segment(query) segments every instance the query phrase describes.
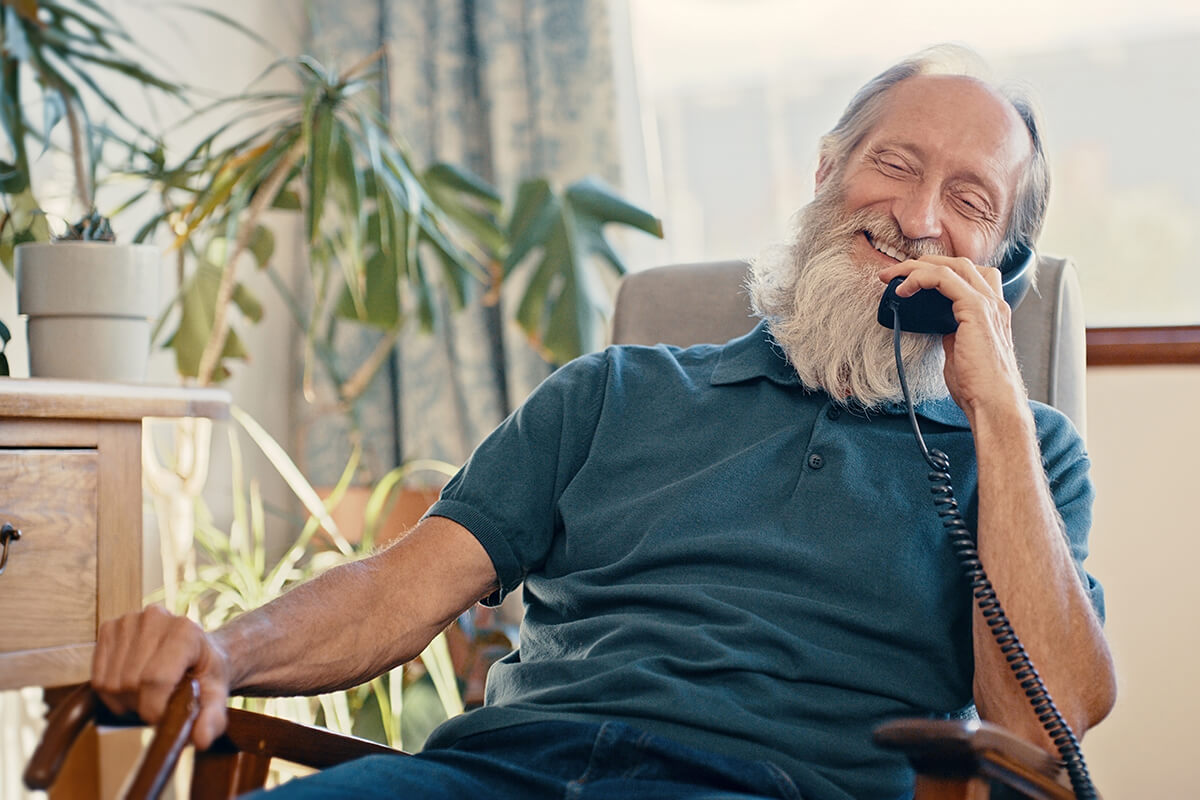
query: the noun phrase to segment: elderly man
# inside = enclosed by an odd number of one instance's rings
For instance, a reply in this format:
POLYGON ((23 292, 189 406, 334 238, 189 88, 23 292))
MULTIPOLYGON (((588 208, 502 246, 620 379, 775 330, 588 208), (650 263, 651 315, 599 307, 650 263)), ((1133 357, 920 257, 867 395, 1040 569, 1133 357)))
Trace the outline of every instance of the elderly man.
POLYGON ((891 334, 874 320, 884 284, 901 275, 900 297, 933 288, 952 301, 958 331, 944 336, 904 334, 903 358, 926 435, 953 460, 956 485, 991 580, 1064 716, 1078 736, 1106 715, 1114 700, 1114 672, 1101 630, 1102 594, 1083 568, 1092 493, 1082 441, 1064 417, 1027 399, 1016 363, 996 264, 1012 246, 1034 242, 1045 212, 1048 178, 1036 125, 1027 105, 972 77, 940 73, 934 59, 922 55, 891 68, 863 88, 821 146, 816 199, 800 213, 792 241, 764 253, 754 265, 750 291, 762 321, 752 333, 721 346, 610 348, 559 369, 483 443, 416 529, 387 551, 334 570, 211 634, 155 608, 102 626, 92 679, 110 705, 156 720, 174 683, 190 668, 202 685, 203 709, 193 737, 202 748, 222 731, 227 694, 308 694, 357 684, 417 655, 437 632, 476 601, 495 602, 523 583, 526 612, 519 649, 492 667, 485 707, 443 724, 417 759, 375 757, 284 786, 297 797, 678 797, 897 798, 912 790, 903 760, 872 745, 871 728, 897 716, 945 716, 967 708, 1052 748, 969 595, 931 503, 923 463, 908 426, 891 352, 891 334))

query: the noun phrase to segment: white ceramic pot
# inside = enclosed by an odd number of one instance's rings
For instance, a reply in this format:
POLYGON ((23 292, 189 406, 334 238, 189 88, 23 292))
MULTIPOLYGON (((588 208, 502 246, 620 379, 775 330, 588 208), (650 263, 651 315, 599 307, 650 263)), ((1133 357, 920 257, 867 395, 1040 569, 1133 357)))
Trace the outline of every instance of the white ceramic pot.
POLYGON ((103 381, 144 382, 150 346, 151 321, 158 311, 158 279, 162 259, 156 246, 69 241, 52 243, 23 244, 16 247, 15 266, 18 312, 26 317, 31 376, 103 381))

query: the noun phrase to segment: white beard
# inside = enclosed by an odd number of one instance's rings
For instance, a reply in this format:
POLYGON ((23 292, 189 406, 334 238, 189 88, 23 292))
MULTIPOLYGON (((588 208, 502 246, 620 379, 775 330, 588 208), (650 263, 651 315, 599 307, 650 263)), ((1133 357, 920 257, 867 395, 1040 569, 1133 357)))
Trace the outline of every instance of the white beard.
MULTIPOLYGON (((913 257, 941 252, 937 242, 907 239, 888 215, 866 211, 846 216, 842 210, 838 176, 833 176, 827 189, 799 212, 791 242, 767 248, 752 262, 749 288, 754 309, 767 320, 771 334, 807 387, 823 389, 837 402, 871 408, 902 400, 903 395, 895 365, 892 331, 877 324, 876 313, 884 288, 873 266, 855 265, 850 252, 858 232, 868 230, 876 242, 885 243, 913 257)), ((913 403, 947 396, 943 373, 944 356, 939 335, 903 333, 900 350, 913 403)))

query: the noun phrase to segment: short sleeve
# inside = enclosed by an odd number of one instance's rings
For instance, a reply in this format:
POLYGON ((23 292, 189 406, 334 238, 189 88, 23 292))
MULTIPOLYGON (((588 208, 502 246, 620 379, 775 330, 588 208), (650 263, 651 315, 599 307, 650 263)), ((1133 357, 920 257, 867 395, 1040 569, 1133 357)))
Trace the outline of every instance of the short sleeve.
POLYGON ((1088 553, 1088 539, 1093 517, 1092 510, 1095 494, 1090 475, 1090 463, 1081 437, 1066 417, 1046 406, 1035 407, 1039 440, 1043 461, 1053 498, 1063 523, 1071 554, 1081 581, 1088 592, 1093 606, 1101 622, 1105 619, 1105 603, 1103 587, 1083 566, 1088 553))
POLYGON ((557 508, 559 499, 589 453, 604 398, 610 360, 607 353, 596 353, 574 360, 549 376, 527 400, 479 445, 460 471, 450 480, 426 515, 450 518, 467 528, 482 544, 494 564, 501 589, 484 601, 489 604, 498 603, 521 583, 527 573, 540 567, 561 524, 557 508))

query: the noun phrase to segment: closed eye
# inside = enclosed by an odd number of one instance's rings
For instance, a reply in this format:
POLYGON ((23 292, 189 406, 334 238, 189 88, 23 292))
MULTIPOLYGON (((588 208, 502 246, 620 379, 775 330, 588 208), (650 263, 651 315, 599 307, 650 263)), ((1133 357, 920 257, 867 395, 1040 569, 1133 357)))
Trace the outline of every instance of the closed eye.
POLYGON ((955 196, 955 201, 958 205, 961 212, 966 216, 988 220, 992 220, 995 216, 987 200, 973 193, 960 193, 955 196))
POLYGON ((869 156, 870 161, 879 169, 886 174, 897 176, 901 176, 913 174, 914 170, 904 159, 893 153, 871 153, 869 156))

